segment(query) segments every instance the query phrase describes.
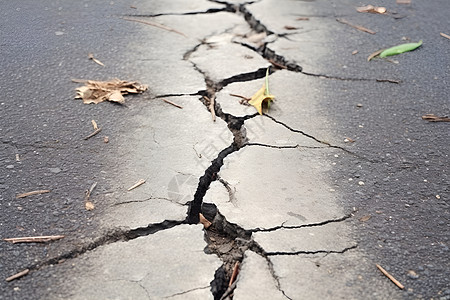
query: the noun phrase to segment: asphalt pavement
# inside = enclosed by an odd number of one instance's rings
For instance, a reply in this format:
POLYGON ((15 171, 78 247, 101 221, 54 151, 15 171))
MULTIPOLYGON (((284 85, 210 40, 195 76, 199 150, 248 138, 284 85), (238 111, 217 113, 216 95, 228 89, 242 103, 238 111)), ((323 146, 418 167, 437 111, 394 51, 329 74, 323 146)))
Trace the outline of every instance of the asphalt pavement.
POLYGON ((450 122, 430 122, 421 116, 447 117, 450 113, 449 90, 450 76, 449 1, 398 3, 394 0, 365 3, 353 0, 169 1, 45 1, 2 2, 1 8, 0 81, 0 238, 10 238, 64 235, 57 241, 20 243, 0 242, 0 299, 450 299, 450 173, 450 122), (81 80, 109 80, 115 78, 149 85, 145 93, 125 96, 125 103, 85 104, 74 96, 81 80), (246 101, 267 82, 275 99, 267 113, 261 115, 246 101), (424 43, 416 50, 385 58, 366 59, 377 50, 420 40, 424 43), (387 8, 384 14, 359 12, 355 8, 369 4, 387 8), (88 138, 94 130, 92 119, 102 131, 88 138), (140 179, 146 182, 130 190, 140 179), (14 279, 8 277, 23 272, 14 279))

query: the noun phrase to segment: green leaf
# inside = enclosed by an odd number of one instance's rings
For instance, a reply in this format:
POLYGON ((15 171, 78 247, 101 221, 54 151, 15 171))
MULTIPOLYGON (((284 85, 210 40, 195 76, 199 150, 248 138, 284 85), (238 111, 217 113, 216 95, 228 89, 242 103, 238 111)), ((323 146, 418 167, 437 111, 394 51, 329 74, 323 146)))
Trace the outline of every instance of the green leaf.
POLYGON ((395 55, 414 50, 422 45, 422 40, 421 40, 417 43, 409 43, 403 44, 389 48, 380 53, 379 57, 383 58, 389 56, 395 55))

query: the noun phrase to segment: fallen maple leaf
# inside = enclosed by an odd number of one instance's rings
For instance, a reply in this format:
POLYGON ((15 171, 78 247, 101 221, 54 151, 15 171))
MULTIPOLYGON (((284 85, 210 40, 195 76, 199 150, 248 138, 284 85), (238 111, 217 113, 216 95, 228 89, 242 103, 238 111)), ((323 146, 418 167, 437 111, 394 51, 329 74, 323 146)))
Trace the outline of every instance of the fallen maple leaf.
POLYGON ((123 95, 131 93, 142 93, 148 89, 148 85, 143 85, 137 82, 133 82, 125 81, 117 79, 107 81, 81 80, 72 80, 72 81, 85 84, 85 86, 80 87, 76 89, 77 92, 76 99, 83 99, 84 104, 88 104, 92 103, 97 104, 104 101, 108 101, 120 103, 124 103, 124 99, 123 95))
POLYGON ((270 94, 269 89, 268 81, 269 69, 267 69, 266 74, 265 82, 261 88, 253 95, 248 103, 254 106, 257 110, 260 115, 262 115, 263 111, 266 112, 269 110, 271 102, 275 97, 276 96, 270 94))

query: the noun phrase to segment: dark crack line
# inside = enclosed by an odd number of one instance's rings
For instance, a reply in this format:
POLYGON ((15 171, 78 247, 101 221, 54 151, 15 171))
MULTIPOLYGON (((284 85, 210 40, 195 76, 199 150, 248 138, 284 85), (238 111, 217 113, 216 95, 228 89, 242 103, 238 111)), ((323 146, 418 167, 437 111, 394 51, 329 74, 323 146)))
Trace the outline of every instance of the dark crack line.
POLYGON ((338 80, 345 81, 367 81, 384 82, 396 84, 399 84, 403 81, 392 79, 384 79, 364 78, 355 78, 345 77, 335 76, 323 74, 318 74, 302 71, 300 72, 303 74, 309 76, 321 78, 338 80))
POLYGON ((324 254, 343 254, 348 251, 355 249, 359 246, 358 245, 354 245, 340 250, 326 250, 306 251, 285 252, 266 252, 265 254, 268 256, 288 256, 303 255, 324 254))
POLYGON ((162 200, 167 201, 180 206, 187 206, 184 204, 182 204, 174 200, 168 199, 169 198, 157 197, 153 197, 153 196, 148 198, 140 200, 133 200, 121 202, 113 204, 113 206, 118 206, 135 203, 143 203, 152 200, 162 200))
POLYGON ((288 145, 284 146, 272 145, 260 143, 255 143, 251 142, 246 144, 248 145, 246 146, 257 146, 269 148, 282 149, 295 149, 299 148, 314 149, 328 149, 328 147, 321 147, 307 146, 303 146, 298 144, 294 145, 288 145))
POLYGON ((167 94, 157 95, 153 97, 159 99, 159 98, 174 97, 193 96, 197 96, 201 95, 203 91, 199 90, 201 91, 199 91, 195 93, 191 93, 183 94, 184 93, 176 94, 167 94))
POLYGON ((207 287, 202 287, 190 289, 189 290, 177 293, 174 294, 169 296, 164 297, 165 299, 170 298, 177 296, 184 295, 191 292, 199 290, 207 289, 211 287, 209 286, 205 286, 207 287))
POLYGON ((267 117, 276 123, 281 125, 293 132, 301 134, 304 136, 309 138, 317 142, 329 146, 327 147, 338 149, 344 151, 344 152, 356 157, 359 159, 364 160, 370 162, 374 162, 369 159, 361 156, 343 147, 339 146, 333 145, 328 142, 320 140, 313 136, 301 130, 295 129, 267 114, 263 115, 267 117))
POLYGON ((323 226, 331 223, 335 223, 342 222, 352 217, 353 215, 354 214, 350 213, 338 219, 336 219, 326 220, 321 222, 315 223, 305 224, 299 225, 285 226, 284 223, 282 225, 269 228, 260 228, 250 229, 251 232, 270 232, 275 231, 281 229, 298 229, 303 228, 314 227, 323 226))
POLYGON ((121 241, 124 242, 141 237, 150 235, 160 231, 166 230, 174 227, 186 223, 186 220, 164 220, 163 222, 150 224, 146 227, 141 227, 134 229, 129 229, 117 228, 110 230, 105 234, 96 238, 91 242, 80 245, 76 248, 41 262, 36 263, 28 267, 30 274, 48 266, 55 265, 77 257, 102 246, 121 241))
MULTIPOLYGON (((227 7, 221 8, 211 8, 204 11, 197 11, 182 13, 169 13, 149 14, 126 14, 122 16, 129 17, 136 17, 151 18, 165 16, 185 16, 196 15, 209 14, 213 14, 223 12, 235 12, 235 10, 229 5, 225 6, 227 7)), ((222 4, 226 4, 224 3, 219 3, 222 4)))

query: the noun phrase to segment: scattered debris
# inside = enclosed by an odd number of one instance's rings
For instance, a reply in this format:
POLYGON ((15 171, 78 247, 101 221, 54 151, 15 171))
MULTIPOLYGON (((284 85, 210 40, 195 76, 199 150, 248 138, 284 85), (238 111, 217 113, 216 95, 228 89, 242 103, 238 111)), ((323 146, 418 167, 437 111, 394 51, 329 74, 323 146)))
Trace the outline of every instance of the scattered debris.
POLYGON ((103 141, 104 143, 108 143, 109 141, 109 137, 108 136, 104 136, 103 141))
POLYGON ((359 219, 359 221, 364 222, 365 222, 371 219, 371 215, 367 215, 362 217, 359 219))
POLYGON ((179 31, 164 25, 154 22, 141 20, 137 19, 133 19, 124 17, 121 18, 124 20, 129 21, 136 22, 152 26, 165 30, 176 33, 183 36, 187 38, 187 35, 179 31))
POLYGON ((181 109, 183 109, 183 108, 182 106, 177 104, 173 102, 163 98, 162 100, 165 102, 170 104, 181 109))
POLYGON ((448 35, 444 33, 440 33, 440 35, 448 39, 450 39, 450 35, 448 35))
POLYGON ((104 67, 105 65, 100 61, 94 57, 93 53, 88 53, 88 55, 89 59, 90 59, 96 63, 104 67))
POLYGON ((363 13, 371 13, 380 14, 384 14, 388 11, 387 10, 385 7, 381 7, 370 5, 366 5, 368 6, 358 7, 356 9, 357 11, 363 13))
POLYGON ((210 111, 212 118, 213 122, 217 121, 216 120, 215 107, 215 96, 214 96, 210 99, 209 97, 205 96, 202 97, 207 101, 207 105, 210 111))
POLYGON ((30 270, 28 269, 26 269, 22 271, 7 278, 6 279, 7 282, 9 282, 22 277, 28 274, 30 270))
POLYGON ((283 27, 287 30, 293 30, 302 29, 297 27, 296 27, 287 25, 283 27))
POLYGON ((95 120, 92 120, 91 122, 93 126, 94 130, 94 132, 93 132, 84 138, 84 140, 87 140, 92 137, 99 133, 102 129, 98 127, 98 126, 95 120))
POLYGON ((388 56, 390 56, 395 55, 414 50, 422 45, 422 40, 421 40, 417 43, 408 43, 395 46, 387 49, 383 51, 379 54, 379 57, 384 58, 388 56))
POLYGON ((391 275, 383 268, 380 265, 376 264, 376 267, 387 277, 395 284, 401 289, 404 289, 404 286, 391 275))
POLYGON ((422 119, 430 122, 450 122, 450 118, 447 116, 440 117, 433 114, 427 114, 423 116, 422 115, 422 119))
POLYGON ((53 236, 42 236, 30 237, 10 238, 5 238, 4 241, 10 242, 14 244, 19 243, 37 243, 41 242, 42 243, 50 241, 53 241, 61 239, 65 237, 64 235, 55 235, 53 236))
POLYGON ((386 49, 381 49, 379 50, 378 50, 372 53, 368 56, 367 61, 369 61, 376 57, 382 52, 386 49))
POLYGON ((146 182, 146 180, 144 179, 140 179, 139 181, 129 188, 128 187, 127 191, 130 191, 138 187, 146 182))
POLYGON ((411 4, 411 0, 396 0, 396 3, 399 4, 411 4))
POLYGON ((269 110, 270 108, 271 100, 272 102, 275 97, 276 96, 270 94, 269 89, 268 79, 269 71, 269 67, 266 72, 265 84, 252 96, 250 101, 248 103, 254 106, 257 110, 260 115, 262 115, 264 109, 265 112, 269 110))
POLYGON ((94 182, 89 189, 85 191, 85 209, 89 211, 94 209, 95 207, 95 205, 90 201, 90 197, 92 192, 95 188, 97 186, 97 182, 94 182))
POLYGON ((354 50, 352 53, 352 55, 356 55, 359 51, 358 50, 354 50))
POLYGON ((365 32, 371 34, 376 34, 376 32, 367 28, 363 27, 363 26, 351 24, 351 23, 344 19, 339 19, 339 18, 335 20, 338 21, 338 22, 352 27, 363 32, 365 32))
POLYGON ((356 141, 348 137, 345 137, 344 140, 345 143, 350 143, 348 142, 353 143, 356 141))
POLYGON ((236 262, 233 269, 232 275, 229 282, 229 287, 231 287, 235 280, 236 280, 237 276, 239 273, 239 268, 240 264, 239 261, 236 261, 236 262))
POLYGON ((28 196, 40 194, 47 193, 51 192, 51 190, 37 190, 33 191, 20 194, 16 196, 16 199, 21 198, 27 197, 28 196))
POLYGON ((202 213, 199 213, 199 219, 201 224, 203 224, 204 228, 204 229, 208 229, 212 224, 211 222, 204 217, 202 213))
POLYGON ((308 17, 299 17, 295 19, 298 21, 307 21, 311 19, 308 17))
POLYGON ((241 95, 233 94, 230 93, 229 95, 235 97, 241 98, 241 100, 239 100, 239 103, 243 105, 249 105, 249 103, 248 102, 252 99, 241 95))
POLYGON ((148 85, 143 85, 137 82, 132 82, 115 79, 109 81, 105 81, 83 80, 72 79, 73 82, 82 83, 86 85, 76 89, 77 92, 76 99, 83 99, 84 104, 88 104, 92 103, 97 104, 101 102, 106 101, 116 102, 122 104, 125 102, 123 95, 126 95, 130 93, 142 93, 148 89, 148 85))

